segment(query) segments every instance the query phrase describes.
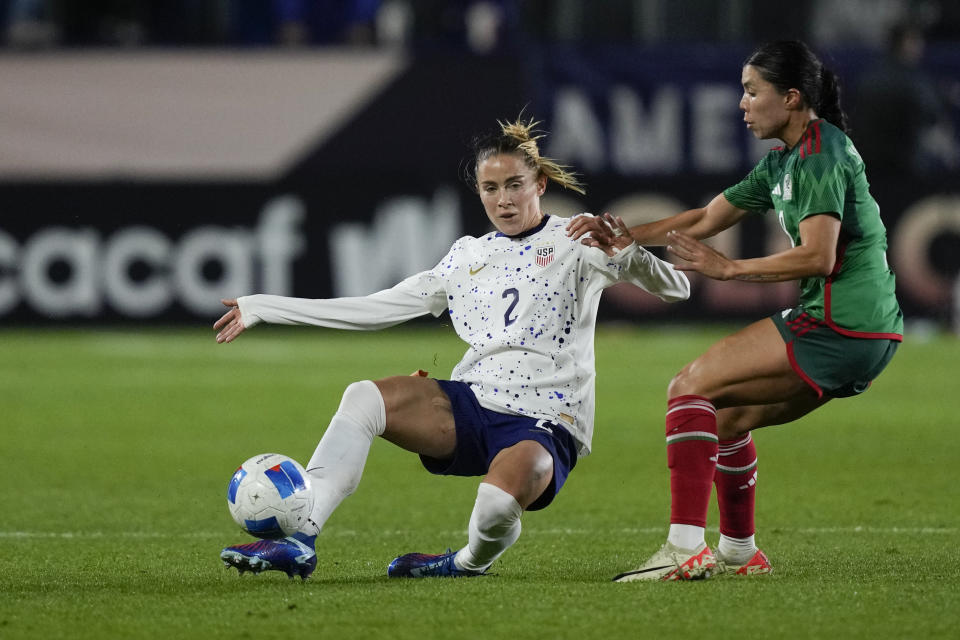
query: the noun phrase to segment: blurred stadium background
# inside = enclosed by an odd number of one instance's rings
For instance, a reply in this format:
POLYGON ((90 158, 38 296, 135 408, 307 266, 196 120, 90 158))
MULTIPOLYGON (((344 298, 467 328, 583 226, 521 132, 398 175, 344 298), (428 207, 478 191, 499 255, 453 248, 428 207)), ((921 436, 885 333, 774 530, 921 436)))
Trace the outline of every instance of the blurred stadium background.
MULTIPOLYGON (((954 638, 960 610, 957 563, 947 550, 958 531, 956 366, 960 342, 944 330, 960 328, 960 3, 955 0, 482 0, 0 0, 0 449, 7 461, 0 561, 0 638, 268 637, 515 638, 704 637, 748 624, 770 638, 954 638), (692 301, 666 307, 625 287, 608 289, 600 303, 604 324, 597 337, 598 391, 596 448, 551 509, 524 517, 524 536, 491 580, 397 585, 383 576, 386 562, 400 552, 439 550, 462 539, 476 479, 429 480, 414 457, 388 445, 374 446, 361 487, 323 532, 322 569, 303 586, 276 574, 240 580, 218 563, 216 552, 241 538, 224 508, 226 482, 240 460, 267 449, 306 458, 347 383, 425 368, 443 378, 463 352, 454 332, 426 326, 368 334, 263 328, 236 348, 217 347, 210 329, 223 297, 258 291, 312 297, 366 294, 434 264, 458 236, 488 231, 482 207, 461 179, 470 135, 524 111, 551 132, 545 151, 582 171, 587 197, 548 191, 545 208, 556 213, 611 210, 634 222, 698 205, 742 177, 772 143, 759 143, 741 126, 739 65, 758 41, 790 37, 805 38, 841 77, 853 130, 890 235, 890 253, 908 323, 905 347, 864 400, 835 403, 791 429, 762 431, 762 498, 757 505, 763 545, 778 568, 771 580, 688 585, 706 619, 691 619, 688 599, 675 589, 621 589, 608 580, 661 542, 669 505, 662 430, 664 389, 672 374, 734 325, 793 303, 796 286, 694 281, 692 301)), ((728 254, 753 255, 783 247, 788 240, 770 215, 714 239, 728 254)))
MULTIPOLYGON (((8 326, 139 322, 197 324, 217 316, 220 297, 258 291, 313 297, 365 294, 391 285, 405 275, 432 266, 458 235, 485 233, 488 222, 461 177, 469 135, 522 112, 542 120, 550 135, 546 151, 581 170, 589 188, 586 198, 550 191, 545 208, 556 213, 616 211, 631 223, 698 205, 743 176, 771 143, 754 141, 739 121, 739 65, 757 42, 793 36, 807 40, 845 83, 844 101, 890 236, 890 260, 898 274, 900 298, 912 328, 958 326, 960 254, 960 4, 952 0, 817 0, 811 2, 656 0, 0 0, 0 274, 0 323, 8 326), (891 34, 906 34, 901 55, 894 55, 891 34)), ((601 318, 639 321, 736 319, 759 316, 791 303, 795 285, 764 286, 697 280, 691 303, 669 307, 617 288, 604 297, 601 318)), ((717 238, 718 247, 736 256, 776 249, 787 241, 772 215, 717 238)))

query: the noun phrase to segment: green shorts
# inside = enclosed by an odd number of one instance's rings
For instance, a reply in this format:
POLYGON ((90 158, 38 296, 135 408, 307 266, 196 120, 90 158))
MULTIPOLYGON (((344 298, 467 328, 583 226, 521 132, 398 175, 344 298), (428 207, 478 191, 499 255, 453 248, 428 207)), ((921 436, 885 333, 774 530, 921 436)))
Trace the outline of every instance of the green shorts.
POLYGON ((784 340, 791 365, 801 378, 817 392, 818 396, 845 397, 856 395, 865 391, 891 360, 899 345, 898 341, 890 339, 851 338, 840 334, 830 328, 826 323, 811 316, 800 307, 779 312, 770 316, 784 340))

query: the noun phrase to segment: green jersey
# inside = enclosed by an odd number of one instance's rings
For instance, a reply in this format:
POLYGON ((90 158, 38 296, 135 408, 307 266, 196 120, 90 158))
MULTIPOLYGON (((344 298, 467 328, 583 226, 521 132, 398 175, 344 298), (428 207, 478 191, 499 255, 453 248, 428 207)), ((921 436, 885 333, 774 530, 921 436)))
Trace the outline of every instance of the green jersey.
POLYGON ((839 128, 820 118, 810 123, 799 143, 789 150, 779 147, 772 149, 742 181, 724 191, 724 196, 734 207, 753 212, 775 211, 793 246, 800 245, 799 223, 805 218, 822 213, 840 218, 841 226, 834 269, 828 277, 811 277, 800 280, 800 303, 810 315, 823 321, 836 331, 849 337, 902 339, 903 319, 895 294, 895 277, 886 260, 886 231, 879 214, 879 207, 871 195, 864 171, 864 164, 849 138, 839 128))

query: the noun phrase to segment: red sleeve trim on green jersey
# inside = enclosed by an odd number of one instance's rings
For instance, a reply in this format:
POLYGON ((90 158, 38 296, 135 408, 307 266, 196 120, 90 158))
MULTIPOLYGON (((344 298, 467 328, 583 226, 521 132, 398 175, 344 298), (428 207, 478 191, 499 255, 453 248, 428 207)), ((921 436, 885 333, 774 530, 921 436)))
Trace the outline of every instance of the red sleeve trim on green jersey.
POLYGON ((895 333, 863 332, 850 330, 839 327, 834 321, 831 313, 832 291, 832 284, 834 277, 840 272, 844 255, 849 243, 841 232, 837 251, 837 255, 834 267, 830 275, 826 278, 824 294, 824 309, 825 321, 830 328, 836 332, 847 337, 869 339, 888 339, 902 343, 903 335, 895 333))

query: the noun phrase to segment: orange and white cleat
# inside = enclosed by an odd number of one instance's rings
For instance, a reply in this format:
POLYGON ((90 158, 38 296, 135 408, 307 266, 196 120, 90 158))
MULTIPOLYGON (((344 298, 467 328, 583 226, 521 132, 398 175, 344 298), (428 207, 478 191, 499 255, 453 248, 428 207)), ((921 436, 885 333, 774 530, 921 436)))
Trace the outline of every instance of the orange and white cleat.
POLYGON ((747 563, 739 564, 726 560, 719 552, 715 555, 718 567, 717 573, 722 573, 739 576, 747 576, 768 574, 772 573, 773 569, 766 555, 759 548, 747 563))
POLYGON ((718 572, 717 562, 711 549, 705 544, 701 544, 697 549, 689 550, 678 547, 667 541, 661 548, 642 565, 635 570, 622 573, 613 578, 613 582, 694 580, 705 579, 718 572))

